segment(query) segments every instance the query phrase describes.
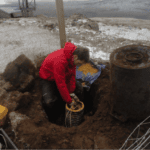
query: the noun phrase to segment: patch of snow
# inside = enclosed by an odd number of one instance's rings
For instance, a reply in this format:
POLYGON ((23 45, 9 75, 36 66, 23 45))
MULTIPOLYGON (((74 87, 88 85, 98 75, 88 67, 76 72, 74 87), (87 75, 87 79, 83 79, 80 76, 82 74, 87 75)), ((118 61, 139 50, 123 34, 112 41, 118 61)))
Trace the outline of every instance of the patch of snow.
POLYGON ((99 25, 99 30, 103 32, 101 33, 104 34, 108 36, 114 36, 116 38, 123 38, 131 40, 142 40, 149 41, 150 35, 150 30, 146 29, 136 29, 129 26, 130 27, 122 27, 118 28, 117 26, 102 26, 102 23, 98 23, 99 25))
POLYGON ((78 22, 81 22, 86 23, 87 21, 87 19, 79 19, 78 22))
POLYGON ((33 20, 29 19, 20 19, 19 22, 19 24, 23 26, 28 25, 32 25, 30 24, 36 23, 36 21, 32 19, 33 20))
POLYGON ((106 53, 102 51, 99 51, 95 53, 94 51, 97 49, 96 47, 88 46, 84 44, 83 43, 80 39, 80 41, 81 42, 77 43, 73 41, 72 42, 76 45, 80 45, 84 47, 87 47, 89 49, 90 53, 90 58, 95 59, 99 58, 103 60, 109 60, 110 54, 111 53, 106 53))
POLYGON ((107 60, 108 61, 110 57, 110 53, 106 53, 102 51, 99 51, 93 54, 94 59, 95 58, 101 58, 103 60, 107 60))
POLYGON ((25 119, 30 119, 26 116, 15 112, 11 112, 9 115, 9 118, 11 122, 12 128, 15 130, 17 126, 21 121, 25 119))

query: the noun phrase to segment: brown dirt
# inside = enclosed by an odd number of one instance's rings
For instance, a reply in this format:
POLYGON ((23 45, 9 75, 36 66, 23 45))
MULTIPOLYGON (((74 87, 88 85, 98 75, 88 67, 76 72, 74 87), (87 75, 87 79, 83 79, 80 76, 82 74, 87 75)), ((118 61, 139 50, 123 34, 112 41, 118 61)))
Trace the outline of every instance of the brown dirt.
POLYGON ((18 139, 14 140, 14 134, 9 123, 7 125, 4 129, 8 135, 18 148, 21 149, 27 148, 36 149, 79 149, 83 148, 86 149, 116 149, 120 148, 133 129, 140 123, 138 122, 134 122, 128 121, 123 123, 114 118, 109 114, 111 102, 110 101, 110 92, 109 69, 109 63, 106 68, 102 70, 102 73, 98 79, 92 84, 91 89, 86 95, 85 102, 91 101, 92 99, 94 105, 98 107, 96 112, 93 116, 89 116, 85 115, 84 118, 84 122, 77 127, 67 128, 62 125, 60 125, 49 122, 43 110, 41 103, 42 94, 39 86, 39 82, 38 71, 37 69, 36 76, 36 80, 35 85, 30 92, 32 96, 31 102, 28 106, 17 111, 18 112, 26 115, 32 119, 28 120, 24 120, 17 128, 18 134, 18 139), (24 142, 18 141, 23 138, 24 142))

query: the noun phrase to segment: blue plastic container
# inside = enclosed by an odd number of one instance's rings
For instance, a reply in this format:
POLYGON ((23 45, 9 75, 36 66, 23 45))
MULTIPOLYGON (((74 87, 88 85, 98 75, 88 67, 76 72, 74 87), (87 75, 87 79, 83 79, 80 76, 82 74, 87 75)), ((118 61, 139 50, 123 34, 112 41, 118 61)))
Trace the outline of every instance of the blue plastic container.
POLYGON ((89 91, 91 86, 95 80, 98 80, 96 79, 100 76, 101 72, 101 68, 105 69, 106 65, 100 64, 101 65, 96 65, 90 58, 90 62, 88 62, 92 64, 94 68, 98 69, 98 72, 92 75, 89 73, 86 75, 83 74, 83 72, 78 70, 80 66, 77 66, 76 69, 76 78, 77 82, 81 81, 79 82, 85 82, 85 83, 84 87, 88 90, 86 91, 89 91))

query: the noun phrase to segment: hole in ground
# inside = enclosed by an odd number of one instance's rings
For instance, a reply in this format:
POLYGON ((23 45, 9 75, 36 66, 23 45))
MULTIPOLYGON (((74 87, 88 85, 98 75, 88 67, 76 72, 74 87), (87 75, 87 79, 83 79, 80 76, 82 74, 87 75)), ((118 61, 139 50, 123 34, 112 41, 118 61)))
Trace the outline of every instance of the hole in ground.
MULTIPOLYGON (((61 97, 60 100, 60 101, 54 104, 54 107, 50 109, 51 108, 46 107, 42 102, 42 106, 46 113, 48 118, 49 122, 54 123, 61 126, 65 126, 65 104, 66 104, 62 99, 61 97)), ((92 110, 97 111, 93 109, 93 100, 94 96, 91 95, 92 87, 93 87, 92 85, 90 91, 86 91, 86 90, 84 87, 83 93, 79 95, 77 95, 81 102, 82 101, 84 104, 84 116, 86 115, 92 110)), ((83 116, 83 121, 81 122, 84 122, 84 118, 83 116)))

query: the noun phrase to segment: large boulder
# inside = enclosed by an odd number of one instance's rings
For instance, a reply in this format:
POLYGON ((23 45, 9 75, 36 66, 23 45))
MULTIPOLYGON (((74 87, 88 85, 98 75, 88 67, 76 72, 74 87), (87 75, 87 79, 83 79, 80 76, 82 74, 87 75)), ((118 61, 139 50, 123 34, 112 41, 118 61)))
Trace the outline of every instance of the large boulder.
POLYGON ((92 20, 87 18, 87 17, 82 14, 75 14, 71 16, 66 20, 66 25, 77 26, 78 27, 82 27, 87 29, 91 29, 95 31, 99 31, 99 28, 98 23, 92 20))
POLYGON ((19 56, 15 59, 15 60, 9 63, 6 67, 3 74, 3 78, 7 81, 11 83, 16 89, 22 92, 24 92, 28 90, 30 88, 31 88, 34 82, 35 73, 36 69, 32 61, 29 59, 23 54, 19 56))

